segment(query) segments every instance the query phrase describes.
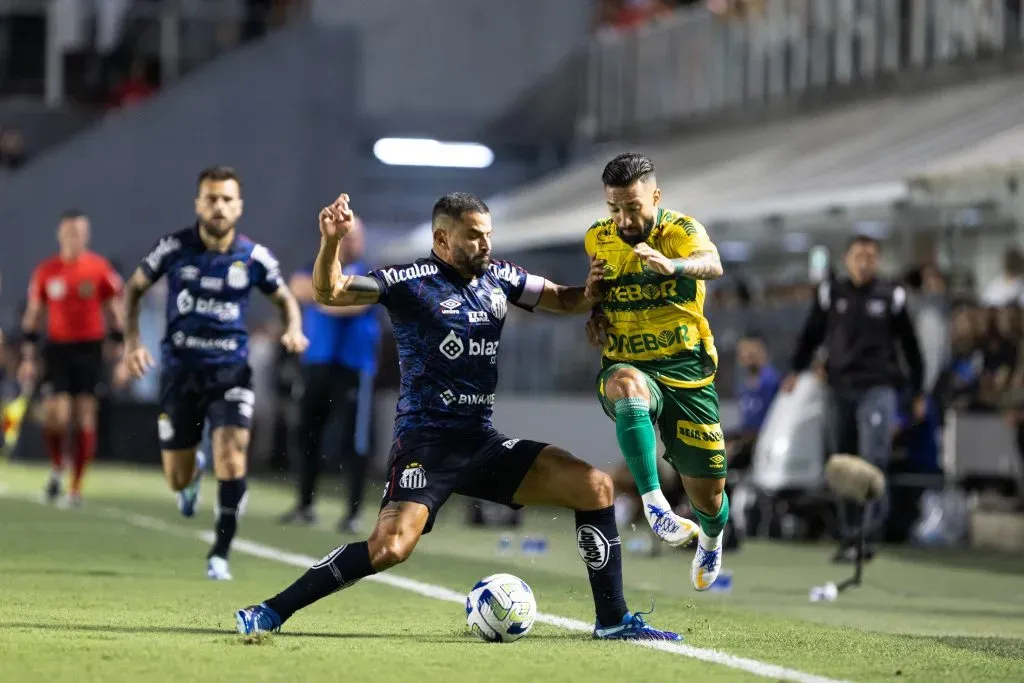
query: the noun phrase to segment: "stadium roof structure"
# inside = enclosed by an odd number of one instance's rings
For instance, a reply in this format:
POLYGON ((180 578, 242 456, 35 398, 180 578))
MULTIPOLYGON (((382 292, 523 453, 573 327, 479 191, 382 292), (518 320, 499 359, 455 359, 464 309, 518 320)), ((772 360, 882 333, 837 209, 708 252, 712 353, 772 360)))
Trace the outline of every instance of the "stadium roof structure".
MULTIPOLYGON (((720 130, 704 135, 691 134, 672 142, 606 145, 594 158, 501 197, 489 199, 495 223, 494 248, 502 252, 582 241, 586 229, 604 213, 600 177, 604 162, 616 153, 628 150, 647 152, 655 162, 666 206, 691 213, 715 234, 757 242, 767 219, 779 219, 820 226, 840 214, 853 223, 890 217, 895 203, 908 198, 908 180, 921 174, 947 173, 974 164, 1022 156, 1021 114, 1024 110, 1024 77, 1002 77, 926 94, 891 95, 825 112, 736 130, 720 130)), ((388 260, 402 260, 430 248, 429 224, 385 250, 388 260)))

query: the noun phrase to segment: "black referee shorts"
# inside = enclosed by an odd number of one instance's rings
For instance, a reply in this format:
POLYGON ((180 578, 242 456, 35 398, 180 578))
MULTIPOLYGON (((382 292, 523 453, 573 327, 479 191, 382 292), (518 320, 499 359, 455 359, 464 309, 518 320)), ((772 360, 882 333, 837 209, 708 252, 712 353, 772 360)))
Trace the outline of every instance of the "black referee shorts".
POLYGON ((539 454, 548 444, 534 441, 510 438, 492 429, 472 432, 415 432, 402 435, 395 443, 389 457, 386 485, 381 507, 392 501, 405 501, 421 503, 429 509, 429 516, 423 534, 432 529, 437 513, 453 493, 497 503, 517 510, 523 506, 513 503, 513 497, 539 454))
POLYGON ((55 394, 67 394, 72 396, 87 395, 94 396, 103 377, 104 368, 103 349, 103 341, 90 341, 88 342, 48 343, 44 346, 43 357, 45 368, 44 384, 55 394))

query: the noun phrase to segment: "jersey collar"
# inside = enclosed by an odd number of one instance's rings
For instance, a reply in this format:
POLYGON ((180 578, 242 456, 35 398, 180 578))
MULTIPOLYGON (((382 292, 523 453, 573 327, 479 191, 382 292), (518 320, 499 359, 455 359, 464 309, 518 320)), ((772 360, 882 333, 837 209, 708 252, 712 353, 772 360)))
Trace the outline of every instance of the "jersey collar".
MULTIPOLYGON (((199 223, 197 220, 193 225, 192 230, 197 240, 204 250, 211 251, 202 240, 199 223)), ((233 241, 228 246, 224 253, 230 253, 234 251, 239 241, 239 232, 236 226, 233 241)))
POLYGON ((463 286, 471 284, 479 279, 473 278, 467 279, 452 266, 441 258, 431 249, 430 259, 438 268, 441 273, 448 279, 463 286))

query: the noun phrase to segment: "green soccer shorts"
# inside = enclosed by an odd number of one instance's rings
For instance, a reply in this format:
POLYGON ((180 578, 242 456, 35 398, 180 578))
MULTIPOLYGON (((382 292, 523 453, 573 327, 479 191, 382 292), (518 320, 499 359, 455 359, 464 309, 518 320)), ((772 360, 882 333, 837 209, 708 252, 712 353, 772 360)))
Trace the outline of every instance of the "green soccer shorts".
POLYGON ((723 433, 720 423, 718 396, 713 381, 702 387, 687 389, 662 386, 651 376, 627 363, 616 363, 602 369, 597 378, 598 393, 604 411, 611 419, 615 420, 615 407, 605 394, 605 382, 615 371, 625 368, 636 370, 645 378, 651 398, 650 407, 651 420, 657 426, 666 449, 664 459, 681 475, 698 478, 724 478, 727 473, 727 460, 723 433))

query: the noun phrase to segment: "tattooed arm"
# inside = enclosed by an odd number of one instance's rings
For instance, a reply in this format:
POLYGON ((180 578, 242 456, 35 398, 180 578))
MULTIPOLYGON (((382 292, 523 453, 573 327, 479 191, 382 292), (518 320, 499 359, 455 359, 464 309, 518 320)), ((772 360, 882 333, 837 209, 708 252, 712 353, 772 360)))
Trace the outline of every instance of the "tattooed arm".
POLYGON ((312 277, 315 302, 325 306, 356 306, 377 303, 380 296, 380 289, 375 279, 365 276, 343 274, 339 259, 340 239, 322 238, 320 249, 315 262, 312 277))
POLYGON ((686 277, 696 280, 713 280, 722 276, 724 272, 718 252, 714 249, 705 249, 692 252, 689 256, 681 258, 670 258, 642 242, 634 248, 634 252, 642 259, 649 268, 661 274, 679 277, 686 277))
POLYGON ((696 280, 713 280, 722 276, 724 272, 719 255, 716 251, 697 251, 686 258, 671 259, 674 268, 673 273, 677 276, 687 277, 696 280))

